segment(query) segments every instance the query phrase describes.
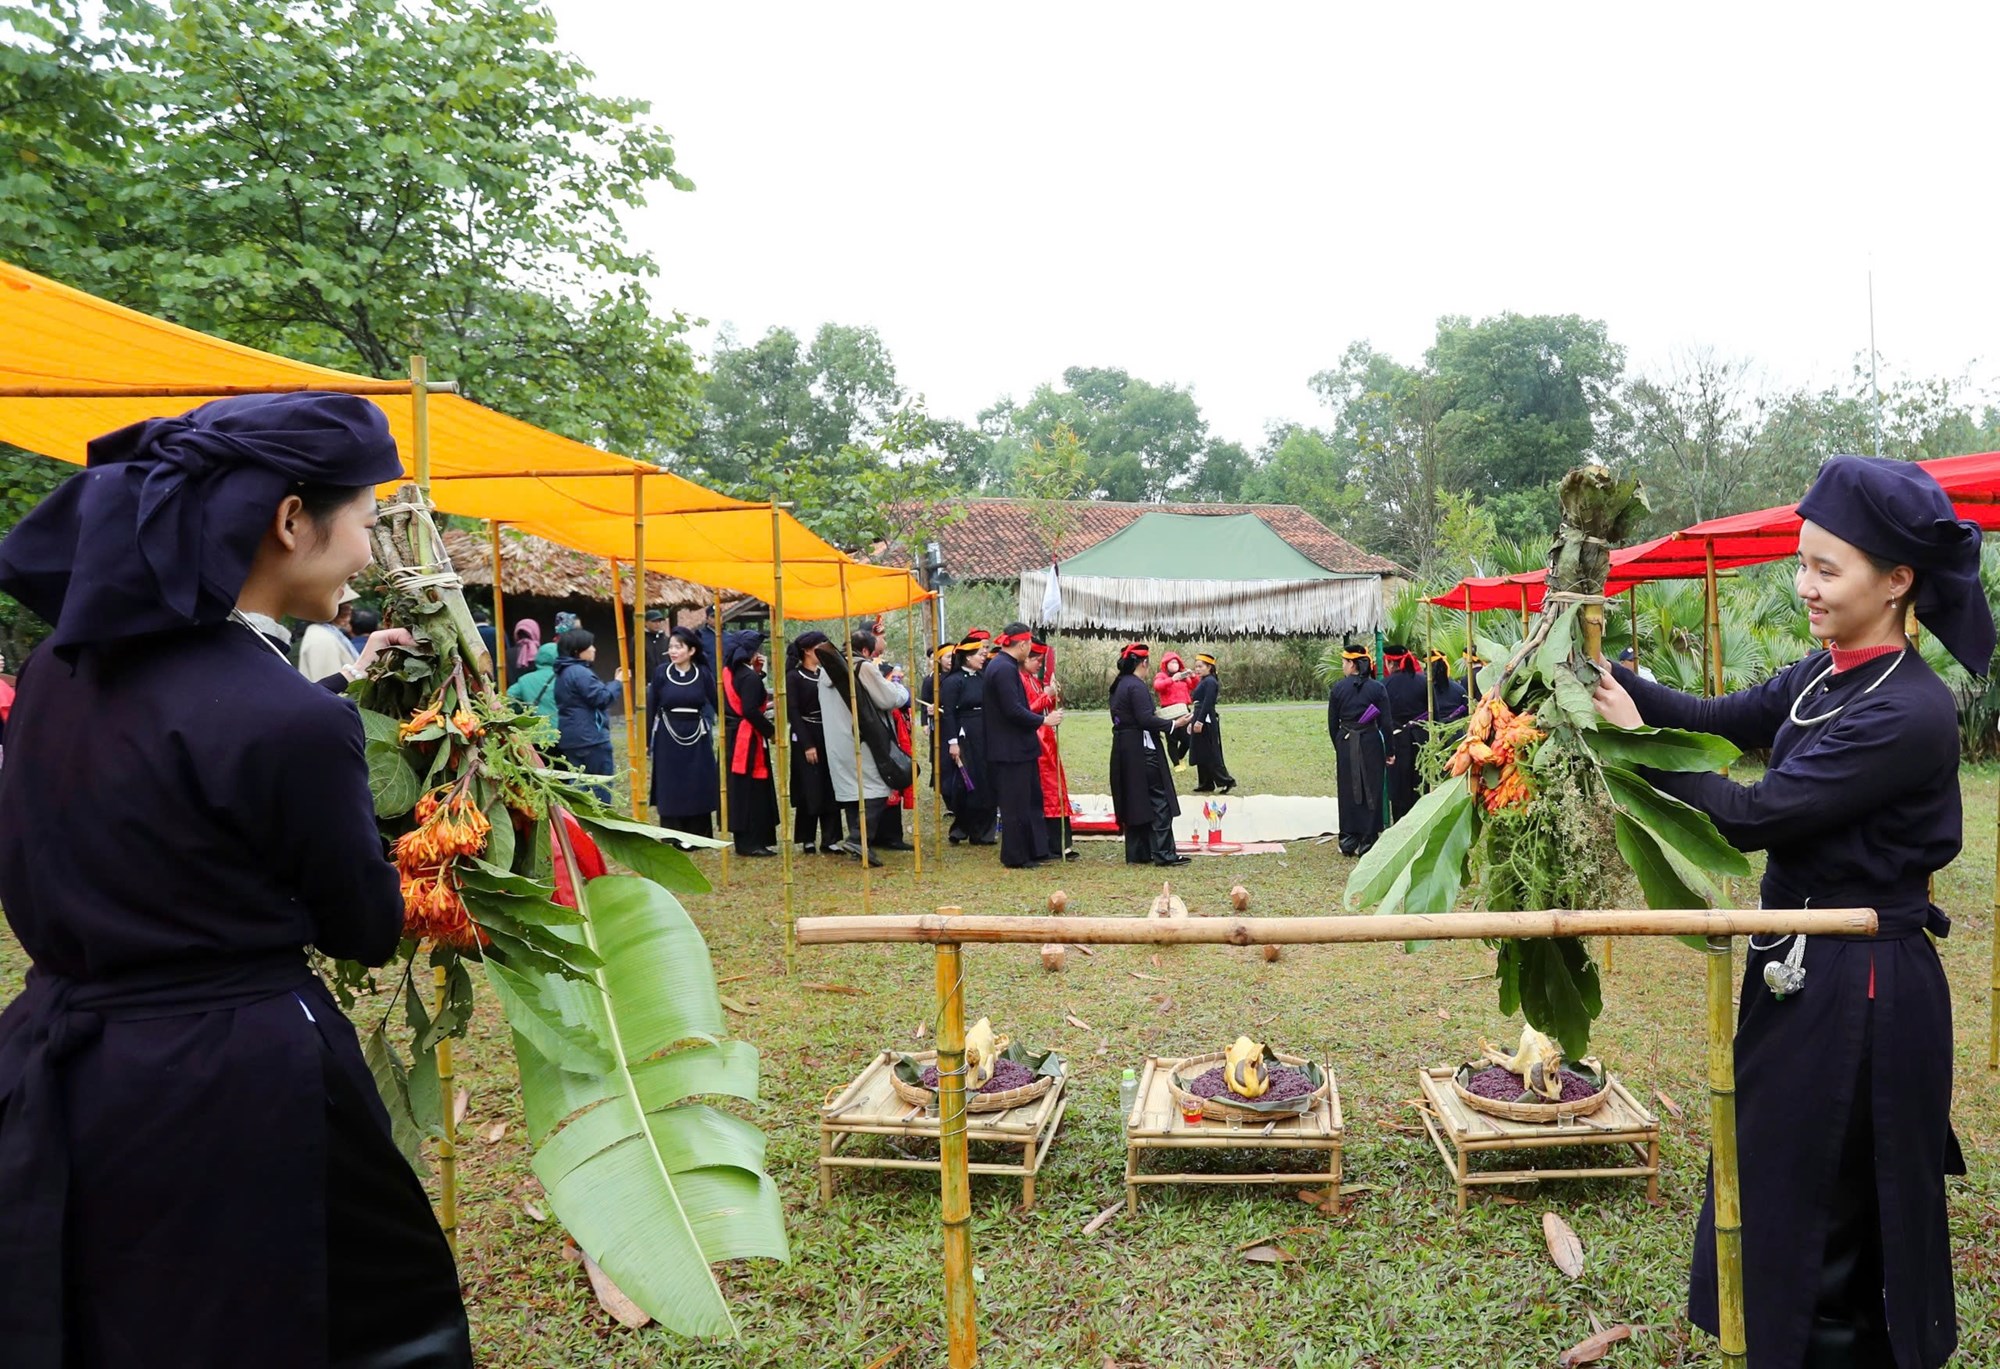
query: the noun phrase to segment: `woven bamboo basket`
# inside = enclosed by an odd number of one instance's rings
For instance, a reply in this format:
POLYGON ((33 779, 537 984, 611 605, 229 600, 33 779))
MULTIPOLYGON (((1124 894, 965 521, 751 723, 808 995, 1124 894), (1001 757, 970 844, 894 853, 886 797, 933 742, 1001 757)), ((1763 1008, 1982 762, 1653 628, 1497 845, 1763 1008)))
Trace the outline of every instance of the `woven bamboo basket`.
MULTIPOLYGON (((1237 1120, 1263 1122, 1279 1121, 1312 1112, 1328 1095, 1333 1083, 1331 1073, 1326 1074, 1320 1087, 1311 1094, 1304 1095, 1299 1114, 1259 1110, 1230 1103, 1225 1098, 1205 1098, 1182 1089, 1176 1077, 1196 1078, 1212 1066, 1223 1063, 1227 1052, 1218 1051, 1183 1059, 1168 1076, 1178 1106, 1185 1108, 1191 1100, 1199 1103, 1204 1117, 1210 1120, 1237 1120)), ((1283 1052, 1273 1052, 1280 1063, 1302 1069, 1308 1062, 1307 1058, 1283 1052)))
POLYGON ((1463 1080, 1469 1071, 1486 1068, 1489 1062, 1468 1062, 1453 1073, 1452 1084, 1455 1093, 1467 1106, 1491 1115, 1514 1121, 1530 1123, 1551 1123, 1592 1114, 1602 1108, 1611 1095, 1612 1079, 1595 1057, 1587 1057, 1578 1063, 1602 1079, 1602 1086, 1592 1095, 1574 1102, 1521 1103, 1483 1098, 1466 1087, 1463 1080))
MULTIPOLYGON (((965 1096, 966 1112, 998 1111, 1025 1105, 1047 1093, 1055 1084, 1055 1076, 1041 1075, 1029 1084, 1013 1089, 988 1094, 968 1092, 965 1096)), ((930 1107, 938 1105, 937 1091, 906 1083, 892 1068, 890 1072, 890 1081, 899 1097, 912 1105, 930 1107)), ((933 1050, 904 1056, 921 1072, 922 1066, 936 1063, 937 1052, 933 1050)))

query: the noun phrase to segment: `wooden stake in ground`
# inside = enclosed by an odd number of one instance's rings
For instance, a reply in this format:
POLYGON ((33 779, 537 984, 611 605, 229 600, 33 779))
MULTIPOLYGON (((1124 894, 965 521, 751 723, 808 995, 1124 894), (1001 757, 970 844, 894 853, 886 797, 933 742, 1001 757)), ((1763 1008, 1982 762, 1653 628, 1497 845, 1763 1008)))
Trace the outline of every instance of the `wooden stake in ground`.
POLYGON ((1744 1369, 1747 1359, 1742 1273, 1740 1182, 1736 1138, 1735 1082, 1733 1056, 1733 942, 1728 936, 1708 937, 1707 1005, 1709 1070, 1711 1097, 1711 1140, 1717 1263, 1718 1325, 1722 1361, 1732 1369, 1744 1369))

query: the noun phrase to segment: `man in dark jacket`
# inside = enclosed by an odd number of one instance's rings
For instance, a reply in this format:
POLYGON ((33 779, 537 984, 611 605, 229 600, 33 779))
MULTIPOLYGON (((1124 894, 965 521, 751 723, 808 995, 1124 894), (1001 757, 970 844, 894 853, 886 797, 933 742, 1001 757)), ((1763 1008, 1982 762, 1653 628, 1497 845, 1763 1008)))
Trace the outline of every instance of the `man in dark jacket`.
POLYGON ((986 762, 999 807, 1002 832, 1000 855, 1004 866, 1028 869, 1055 858, 1043 819, 1039 771, 1041 728, 1061 723, 1061 709, 1040 713, 1029 706, 1020 668, 1032 650, 1032 633, 1024 623, 1009 623, 997 641, 998 650, 985 667, 981 679, 986 762))

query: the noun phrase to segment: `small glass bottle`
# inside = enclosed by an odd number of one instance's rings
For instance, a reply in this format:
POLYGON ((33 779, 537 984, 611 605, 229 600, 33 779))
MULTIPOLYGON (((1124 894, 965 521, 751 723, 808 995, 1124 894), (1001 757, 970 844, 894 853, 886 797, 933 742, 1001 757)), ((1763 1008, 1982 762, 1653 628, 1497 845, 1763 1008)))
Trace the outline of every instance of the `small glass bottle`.
POLYGON ((1129 1118, 1137 1100, 1139 1087, 1137 1074, 1134 1068, 1126 1067, 1123 1072, 1119 1086, 1120 1119, 1129 1118))

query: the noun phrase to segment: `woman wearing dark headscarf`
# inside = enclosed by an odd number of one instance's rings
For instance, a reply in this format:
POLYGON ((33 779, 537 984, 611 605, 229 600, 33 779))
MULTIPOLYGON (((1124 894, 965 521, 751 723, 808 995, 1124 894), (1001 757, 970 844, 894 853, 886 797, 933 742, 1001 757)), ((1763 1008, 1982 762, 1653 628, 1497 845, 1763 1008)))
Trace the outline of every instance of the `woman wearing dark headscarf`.
POLYGON ((778 815, 768 747, 776 728, 765 709, 769 695, 763 673, 765 662, 760 648, 765 634, 754 630, 742 630, 724 635, 727 668, 722 678, 726 705, 725 736, 730 828, 740 857, 775 857, 778 815))
POLYGON ((1178 853, 1171 821, 1180 814, 1164 739, 1183 724, 1186 719, 1170 720, 1159 715, 1153 694, 1139 673, 1151 651, 1146 643, 1131 643, 1122 648, 1109 698, 1112 731, 1110 780, 1114 810, 1125 837, 1125 855, 1127 864, 1182 865, 1191 859, 1178 853))
POLYGON ((675 627, 668 635, 664 657, 648 685, 648 703, 651 762, 651 801, 658 812, 661 827, 702 836, 712 835, 712 815, 719 801, 719 780, 711 729, 716 697, 715 679, 698 633, 686 627, 675 627))
POLYGON ((1342 651, 1343 676, 1330 688, 1327 725, 1337 753, 1339 848, 1343 855, 1358 856, 1371 848, 1382 832, 1385 765, 1385 732, 1396 724, 1385 689, 1374 677, 1372 658, 1365 649, 1349 646, 1342 651))
POLYGON ((975 628, 960 644, 951 669, 941 683, 940 716, 945 753, 942 759, 944 800, 955 818, 947 836, 953 845, 965 840, 975 845, 996 845, 997 798, 985 768, 985 739, 982 671, 989 657, 990 632, 975 628))
POLYGON ((1197 680, 1191 699, 1189 753, 1197 769, 1196 793, 1231 793, 1237 782, 1229 771, 1223 751, 1221 727, 1216 705, 1219 695, 1219 677, 1216 657, 1209 653, 1197 653, 1194 671, 1197 680))
MULTIPOLYGON (((1801 503, 1796 586, 1813 636, 1827 646, 1754 688, 1705 701, 1609 668, 1595 699, 1609 723, 1694 728, 1772 753, 1762 779, 1746 787, 1717 774, 1653 774, 1654 783, 1705 812, 1738 849, 1768 851, 1760 896, 1765 907, 1874 907, 1880 922, 1876 936, 1753 939, 1743 982, 1735 1047, 1748 1359, 1753 1366, 1892 1366, 1931 1369, 1951 1357, 1957 1340, 1944 1179, 1966 1171, 1949 1119, 1953 1061, 1949 987, 1931 939, 1948 934, 1950 921, 1930 900, 1929 882, 1962 848, 1958 731, 1953 697, 1904 635, 1909 611, 1973 674, 1991 668, 1996 630, 1979 582, 1979 528, 1956 519, 1950 500, 1928 473, 1911 463, 1837 455, 1826 463, 1801 503)), ((1689 1316, 1712 1333, 1718 1327, 1712 1193, 1697 1227, 1689 1316)))
POLYGON ((1441 651, 1432 650, 1428 659, 1431 688, 1429 711, 1438 723, 1452 721, 1468 713, 1466 689, 1451 675, 1449 658, 1441 651))
POLYGON ((795 812, 794 837, 808 854, 818 851, 837 855, 835 848, 842 840, 841 809, 833 788, 820 698, 819 667, 807 659, 806 653, 830 642, 822 631, 808 630, 788 644, 786 678, 790 740, 790 802, 795 812))
MULTIPOLYGON (((470 1366, 469 1339, 451 1255, 416 1176, 399 1152, 354 1031, 301 948, 381 966, 395 953, 404 926, 400 888, 374 819, 360 717, 332 688, 303 679, 248 619, 331 619, 341 586, 369 561, 374 485, 397 478, 400 465, 381 410, 358 397, 302 393, 220 400, 173 419, 148 420, 91 442, 88 462, 0 542, 0 585, 55 627, 23 672, 0 782, 0 906, 34 965, 0 1022, 0 1361, 14 1369, 164 1363, 212 1366, 470 1366)), ((349 677, 408 634, 392 630, 373 637, 349 677)))
POLYGON ((1382 683, 1395 721, 1387 735, 1386 776, 1391 822, 1401 819, 1414 805, 1421 792, 1418 754, 1426 738, 1426 725, 1430 716, 1428 690, 1416 656, 1400 644, 1390 644, 1384 648, 1385 677, 1382 683))

